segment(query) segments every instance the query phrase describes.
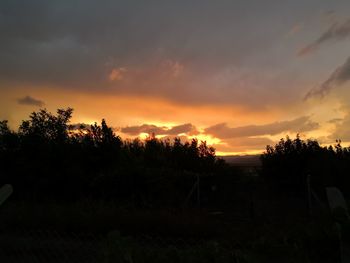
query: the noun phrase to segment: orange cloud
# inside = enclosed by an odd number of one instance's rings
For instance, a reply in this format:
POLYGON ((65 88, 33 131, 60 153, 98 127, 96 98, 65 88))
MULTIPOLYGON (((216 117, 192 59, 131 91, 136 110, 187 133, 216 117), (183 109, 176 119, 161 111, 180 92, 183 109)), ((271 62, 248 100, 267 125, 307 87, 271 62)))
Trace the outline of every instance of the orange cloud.
POLYGON ((116 68, 112 69, 112 70, 109 75, 109 80, 111 81, 115 81, 122 80, 124 76, 124 74, 127 70, 125 68, 121 67, 122 68, 116 68))
MULTIPOLYGON (((265 111, 254 111, 239 106, 215 105, 192 105, 180 104, 157 98, 145 96, 120 96, 108 94, 79 92, 67 90, 63 93, 60 89, 31 87, 31 94, 36 98, 40 93, 40 98, 45 101, 48 111, 55 112, 59 108, 70 107, 74 108, 72 123, 85 123, 100 122, 103 117, 111 127, 134 127, 143 129, 137 129, 131 134, 120 128, 115 132, 123 138, 132 138, 136 136, 143 138, 149 135, 152 128, 157 129, 158 138, 168 138, 173 139, 176 135, 186 141, 194 138, 207 141, 208 145, 214 145, 222 155, 234 152, 253 151, 264 150, 267 139, 238 139, 241 137, 253 136, 266 133, 266 129, 270 135, 276 129, 280 131, 285 130, 285 126, 291 126, 305 127, 300 124, 311 123, 307 118, 292 122, 282 122, 286 119, 292 119, 296 112, 288 114, 288 107, 283 111, 272 107, 265 111), (227 133, 233 135, 238 138, 230 140, 229 136, 221 136, 227 133), (216 123, 228 123, 222 127, 215 127, 216 123), (276 119, 282 119, 281 123, 275 123, 276 119), (144 126, 145 122, 149 126, 144 126), (211 129, 206 130, 209 126, 211 129)), ((15 88, 0 98, 2 117, 10 120, 11 127, 17 128, 22 119, 27 119, 31 111, 37 110, 36 106, 21 107, 17 102, 17 98, 21 97, 26 94, 28 88, 15 88)), ((327 115, 327 121, 333 116, 327 115)), ((274 141, 280 139, 268 137, 274 141)), ((315 130, 310 132, 314 134, 315 130)))

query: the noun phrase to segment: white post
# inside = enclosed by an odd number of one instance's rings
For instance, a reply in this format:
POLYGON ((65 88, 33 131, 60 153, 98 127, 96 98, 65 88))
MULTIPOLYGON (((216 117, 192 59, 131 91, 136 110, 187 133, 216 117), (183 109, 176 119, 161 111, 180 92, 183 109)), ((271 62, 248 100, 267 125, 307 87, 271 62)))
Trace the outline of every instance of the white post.
POLYGON ((0 205, 2 205, 8 197, 12 194, 13 190, 13 189, 12 185, 8 184, 5 184, 4 186, 0 188, 0 205))

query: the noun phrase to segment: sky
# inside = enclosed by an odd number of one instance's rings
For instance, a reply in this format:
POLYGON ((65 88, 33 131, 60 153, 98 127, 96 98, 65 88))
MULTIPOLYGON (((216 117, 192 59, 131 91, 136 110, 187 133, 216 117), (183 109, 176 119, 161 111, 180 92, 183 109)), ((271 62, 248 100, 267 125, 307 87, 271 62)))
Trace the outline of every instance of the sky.
POLYGON ((112 1, 72 0, 47 1, 43 0, 20 1, 16 0, 0 0, 0 119, 6 119, 14 130, 32 112, 44 108, 53 112, 59 108, 73 107, 74 111, 72 123, 88 123, 100 122, 103 117, 122 138, 144 137, 153 133, 160 138, 180 137, 184 140, 195 138, 206 141, 217 149, 217 155, 254 154, 262 152, 268 144, 273 145, 281 138, 287 136, 317 139, 324 144, 334 144, 336 139, 341 139, 344 145, 350 144, 350 9, 350 0, 230 0, 200 0, 152 1, 116 0, 112 1))

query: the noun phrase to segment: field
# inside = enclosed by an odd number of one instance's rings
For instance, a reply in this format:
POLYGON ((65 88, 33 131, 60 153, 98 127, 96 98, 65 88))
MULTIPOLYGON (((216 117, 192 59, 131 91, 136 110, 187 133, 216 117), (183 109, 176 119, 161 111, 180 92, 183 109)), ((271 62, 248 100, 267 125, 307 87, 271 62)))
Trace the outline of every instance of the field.
POLYGON ((69 204, 46 202, 37 203, 21 202, 9 199, 0 210, 0 252, 1 262, 177 262, 336 262, 340 259, 339 242, 336 230, 329 215, 319 210, 314 210, 316 214, 308 216, 304 200, 285 198, 276 199, 264 184, 258 182, 254 179, 239 182, 233 181, 231 188, 236 189, 229 202, 216 208, 213 203, 203 207, 197 207, 195 198, 190 207, 176 208, 139 208, 127 203, 84 200, 69 204), (254 189, 254 196, 246 189, 254 189))

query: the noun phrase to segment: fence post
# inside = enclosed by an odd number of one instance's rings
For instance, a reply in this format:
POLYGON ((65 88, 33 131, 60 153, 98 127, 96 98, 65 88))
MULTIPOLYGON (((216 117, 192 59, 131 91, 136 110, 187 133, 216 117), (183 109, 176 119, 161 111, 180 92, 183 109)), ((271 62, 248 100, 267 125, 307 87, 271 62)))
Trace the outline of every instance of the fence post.
POLYGON ((8 184, 5 184, 4 186, 0 188, 0 204, 1 206, 12 193, 13 192, 13 188, 12 185, 8 184))
POLYGON ((200 196, 200 178, 198 173, 197 176, 197 200, 199 209, 201 207, 200 196))
POLYGON ((312 214, 312 205, 311 201, 312 203, 311 196, 311 190, 310 179, 311 175, 309 173, 306 178, 307 195, 308 201, 308 215, 311 216, 312 214))

